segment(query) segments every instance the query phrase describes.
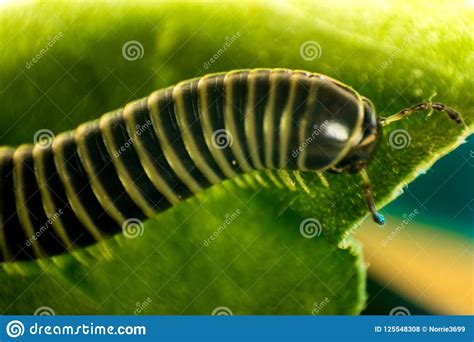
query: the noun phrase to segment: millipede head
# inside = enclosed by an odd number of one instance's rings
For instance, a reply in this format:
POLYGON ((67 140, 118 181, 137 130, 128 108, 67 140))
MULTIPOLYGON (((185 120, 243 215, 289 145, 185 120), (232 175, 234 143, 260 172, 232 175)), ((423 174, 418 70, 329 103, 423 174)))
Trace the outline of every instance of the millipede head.
POLYGON ((378 144, 381 140, 382 132, 382 127, 379 120, 377 119, 375 107, 371 101, 364 97, 363 96, 364 107, 362 127, 358 136, 355 140, 348 152, 335 166, 332 171, 346 171, 352 173, 357 172, 366 166, 365 165, 372 157, 376 152, 378 144))

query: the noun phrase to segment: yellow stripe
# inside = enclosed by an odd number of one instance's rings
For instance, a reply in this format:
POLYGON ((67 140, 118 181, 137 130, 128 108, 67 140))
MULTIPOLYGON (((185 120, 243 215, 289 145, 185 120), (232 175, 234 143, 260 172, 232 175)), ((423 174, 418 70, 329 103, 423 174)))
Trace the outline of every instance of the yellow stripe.
POLYGON ((298 84, 297 81, 301 78, 301 74, 292 74, 290 77, 290 89, 288 101, 282 114, 280 122, 280 151, 279 166, 281 169, 285 169, 288 159, 288 152, 291 129, 292 118, 295 99, 298 84))
POLYGON ((290 74, 292 70, 284 69, 272 69, 269 80, 270 84, 270 89, 269 100, 264 113, 264 120, 263 124, 264 136, 265 160, 265 164, 267 168, 274 168, 275 166, 273 162, 274 140, 274 134, 277 127, 274 126, 274 120, 276 97, 276 90, 277 80, 281 75, 286 73, 290 74))
POLYGON ((304 70, 297 69, 292 71, 293 73, 306 74, 310 75, 317 78, 321 80, 325 80, 335 84, 341 87, 357 96, 359 95, 357 91, 356 91, 350 86, 342 82, 327 75, 319 73, 311 72, 310 74, 308 71, 304 70))
POLYGON ((152 217, 156 214, 156 210, 151 206, 143 195, 139 190, 137 186, 127 170, 126 166, 123 163, 122 158, 118 157, 114 157, 114 153, 120 149, 120 146, 117 146, 114 140, 111 125, 113 121, 113 117, 120 115, 120 112, 112 112, 103 115, 100 119, 99 124, 100 130, 102 134, 106 148, 114 165, 120 180, 126 191, 132 199, 148 217, 152 217))
POLYGON ((263 165, 258 152, 259 148, 257 139, 256 124, 255 126, 256 119, 256 115, 255 111, 257 103, 262 99, 256 99, 256 77, 260 72, 260 70, 252 70, 248 76, 248 99, 246 108, 245 113, 245 134, 249 150, 250 157, 256 169, 264 169, 263 165))
POLYGON ((237 162, 241 169, 245 172, 251 172, 253 169, 247 161, 242 147, 240 143, 239 134, 239 129, 235 126, 233 106, 234 106, 232 95, 231 97, 234 84, 233 85, 233 81, 238 77, 242 77, 242 71, 233 71, 225 75, 224 82, 225 103, 224 108, 224 125, 226 130, 234 137, 232 146, 230 146, 234 156, 236 158, 237 162))
MULTIPOLYGON (((311 110, 315 105, 317 101, 318 95, 316 89, 319 82, 315 79, 313 77, 310 81, 310 90, 308 100, 306 106, 306 110, 303 117, 299 131, 298 138, 298 147, 302 146, 308 137, 305 134, 308 128, 311 123, 311 110)), ((307 170, 305 164, 306 159, 309 148, 305 148, 298 154, 297 165, 298 169, 304 171, 315 171, 313 170, 307 170)))
POLYGON ((147 175, 156 188, 163 194, 168 201, 174 205, 180 201, 179 195, 174 192, 169 184, 165 180, 156 170, 153 159, 148 153, 142 144, 137 133, 137 127, 138 123, 134 120, 133 109, 133 103, 126 106, 123 113, 125 121, 127 124, 129 133, 132 139, 140 161, 147 175))
POLYGON ((81 202, 77 197, 73 187, 70 182, 71 178, 70 174, 66 170, 66 164, 67 162, 63 153, 62 146, 63 145, 62 140, 68 140, 69 137, 73 137, 74 132, 70 131, 58 135, 55 138, 52 145, 56 167, 65 188, 66 195, 75 214, 84 226, 85 229, 90 233, 92 237, 98 241, 104 240, 104 237, 95 225, 93 221, 88 214, 81 202))
MULTIPOLYGON (((211 123, 214 118, 211 118, 208 110, 209 106, 207 86, 209 82, 217 82, 219 76, 215 78, 212 78, 205 76, 199 80, 198 85, 199 108, 202 116, 201 121, 202 128, 206 143, 214 159, 225 175, 229 178, 236 176, 236 173, 229 163, 225 156, 223 149, 217 148, 213 142, 212 137, 214 132, 211 123)), ((237 138, 231 131, 228 131, 233 139, 230 148, 234 145, 237 138)), ((223 96, 224 106, 227 97, 226 92, 223 96)), ((225 119, 224 120, 224 127, 226 126, 225 119)), ((223 84, 224 92, 225 92, 225 87, 223 84)))
POLYGON ((175 111, 179 128, 187 151, 191 158, 198 168, 212 184, 218 183, 222 180, 207 163, 201 152, 197 147, 197 144, 189 127, 195 123, 188 122, 185 113, 185 107, 183 95, 183 83, 180 83, 173 88, 173 97, 175 105, 175 111))
POLYGON ((148 107, 150 111, 150 117, 165 156, 171 166, 177 175, 190 190, 195 193, 202 191, 202 187, 198 183, 190 174, 186 169, 177 155, 172 146, 172 144, 167 138, 162 125, 158 104, 158 100, 162 92, 170 89, 169 87, 168 89, 157 91, 151 94, 148 99, 148 107))
MULTIPOLYGON (((45 171, 45 166, 43 162, 42 153, 43 147, 35 145, 33 149, 33 153, 35 172, 39 190, 41 195, 43 207, 46 214, 48 218, 53 217, 58 214, 59 209, 55 207, 55 205, 48 187, 45 171)), ((58 236, 64 244, 67 250, 72 249, 73 243, 70 238, 62 222, 61 217, 56 217, 58 219, 52 220, 51 224, 53 229, 58 236)))
MULTIPOLYGON (((24 188, 24 183, 25 181, 23 173, 25 166, 24 162, 25 154, 28 154, 33 147, 29 145, 22 145, 17 148, 13 156, 14 169, 13 174, 15 194, 16 209, 21 226, 25 233, 27 239, 31 241, 33 250, 37 258, 41 258, 47 255, 43 248, 39 245, 38 239, 34 239, 31 237, 35 236, 35 230, 26 205, 27 198, 25 197, 24 188)), ((24 240, 26 246, 26 239, 25 241, 24 240)))
POLYGON ((81 125, 75 130, 74 138, 77 145, 77 151, 86 172, 88 176, 91 187, 97 199, 106 212, 121 226, 126 219, 122 213, 114 206, 114 199, 109 196, 103 186, 94 168, 88 152, 85 136, 85 134, 88 130, 87 128, 97 123, 98 122, 89 122, 81 125))

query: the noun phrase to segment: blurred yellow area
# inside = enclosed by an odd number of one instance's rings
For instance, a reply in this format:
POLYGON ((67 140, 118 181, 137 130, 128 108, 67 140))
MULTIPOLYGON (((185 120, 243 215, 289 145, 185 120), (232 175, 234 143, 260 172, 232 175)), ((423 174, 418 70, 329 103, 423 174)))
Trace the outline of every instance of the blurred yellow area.
POLYGON ((364 245, 364 258, 369 266, 369 274, 378 281, 418 305, 435 314, 470 315, 474 314, 474 242, 468 238, 456 235, 445 230, 436 229, 413 223, 402 224, 390 219, 383 229, 366 220, 364 224, 355 232, 354 237, 364 245))

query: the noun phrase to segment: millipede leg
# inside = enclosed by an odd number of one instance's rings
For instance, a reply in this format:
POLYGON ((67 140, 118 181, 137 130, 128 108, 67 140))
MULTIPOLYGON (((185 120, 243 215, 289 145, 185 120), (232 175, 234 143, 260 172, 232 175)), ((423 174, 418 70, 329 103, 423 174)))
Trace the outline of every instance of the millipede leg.
POLYGON ((386 118, 380 118, 380 123, 384 126, 391 124, 391 123, 402 119, 416 112, 424 111, 425 110, 430 109, 438 111, 446 112, 451 120, 455 121, 456 123, 461 124, 463 121, 459 113, 453 109, 441 103, 433 102, 424 102, 419 104, 418 104, 408 108, 404 109, 397 113, 386 118))
POLYGON ((362 178, 363 182, 364 192, 366 199, 367 204, 370 212, 374 221, 375 222, 380 225, 384 225, 385 221, 383 216, 379 213, 377 212, 373 196, 373 192, 369 177, 366 170, 364 166, 364 168, 360 169, 360 174, 362 178))

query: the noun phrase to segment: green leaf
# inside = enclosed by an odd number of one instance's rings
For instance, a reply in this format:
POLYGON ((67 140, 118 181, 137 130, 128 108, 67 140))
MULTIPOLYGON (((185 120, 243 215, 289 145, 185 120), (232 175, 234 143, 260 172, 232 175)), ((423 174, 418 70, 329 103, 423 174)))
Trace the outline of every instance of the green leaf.
MULTIPOLYGON (((160 88, 206 73, 253 67, 284 67, 324 73, 348 84, 375 103, 381 115, 386 116, 412 104, 432 98, 456 108, 464 117, 466 125, 458 126, 439 113, 429 116, 419 114, 389 127, 378 152, 369 169, 379 207, 396 197, 404 186, 443 155, 456 147, 473 130, 473 73, 472 7, 455 12, 446 4, 434 12, 430 3, 420 2, 381 8, 375 1, 358 8, 328 1, 319 4, 279 5, 273 8, 259 4, 148 4, 138 5, 36 4, 6 8, 0 15, 0 34, 3 53, 0 57, 0 144, 30 142, 37 129, 48 128, 59 133, 160 88), (402 128, 409 132, 411 143, 404 149, 393 149, 388 141, 390 132, 402 128), (131 62, 122 55, 123 45, 132 40, 139 41, 145 51, 142 58, 131 62), (300 56, 301 45, 314 40, 321 48, 319 58, 308 60, 300 56)), ((142 236, 132 240, 119 235, 114 241, 89 248, 72 256, 63 256, 39 264, 27 263, 8 265, 0 276, 0 303, 6 313, 31 313, 39 306, 49 306, 58 314, 88 313, 205 314, 224 306, 236 314, 358 314, 365 304, 365 271, 360 248, 348 234, 368 214, 357 175, 325 175, 324 179, 314 173, 289 174, 260 172, 213 188, 147 222, 142 236), (300 233, 300 224, 309 217, 318 220, 322 228, 322 236, 307 239, 300 233), (204 243, 212 234, 214 241, 204 243)))

